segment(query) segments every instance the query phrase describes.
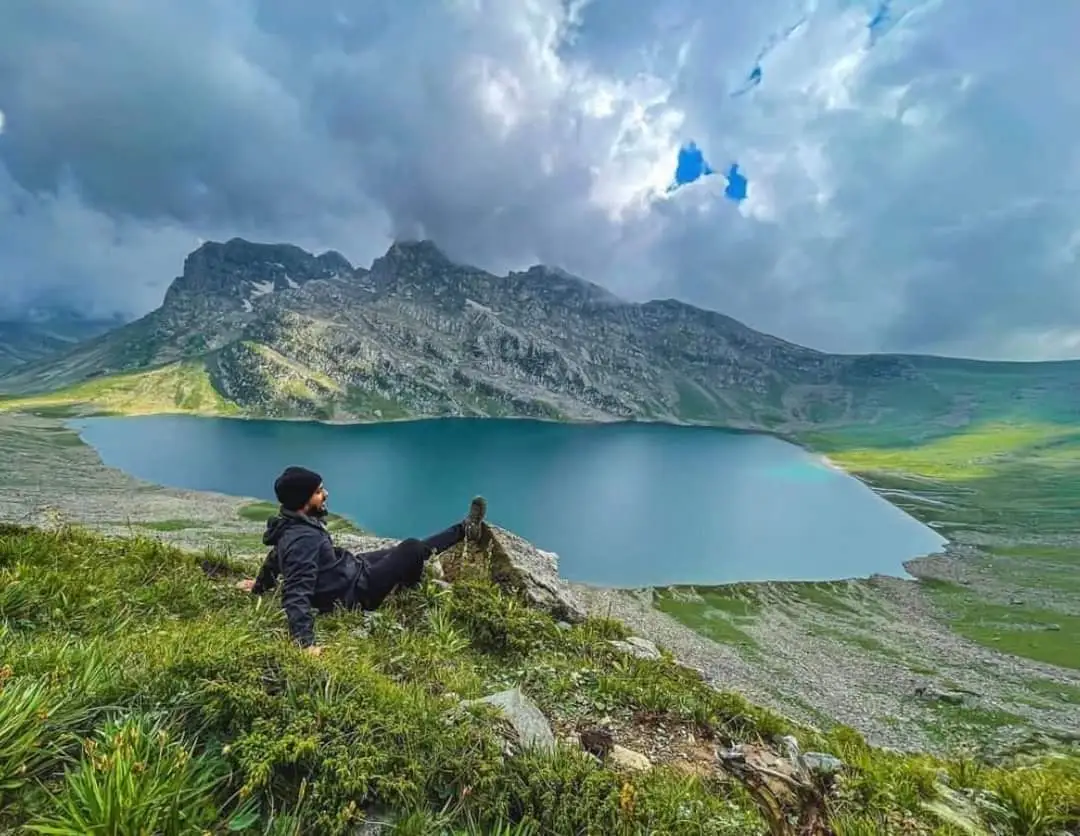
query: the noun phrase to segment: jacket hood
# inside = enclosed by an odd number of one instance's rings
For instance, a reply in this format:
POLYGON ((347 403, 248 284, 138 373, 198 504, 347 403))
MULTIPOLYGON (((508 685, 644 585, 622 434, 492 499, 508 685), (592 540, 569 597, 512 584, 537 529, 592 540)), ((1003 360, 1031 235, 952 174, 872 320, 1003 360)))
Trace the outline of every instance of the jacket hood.
POLYGON ((262 536, 263 545, 275 546, 286 529, 295 525, 306 525, 325 530, 320 522, 305 515, 282 509, 278 514, 266 520, 266 528, 262 536))
POLYGON ((286 527, 289 525, 290 521, 279 514, 267 519, 266 524, 266 528, 263 534, 262 539, 263 544, 269 546, 273 546, 277 543, 286 527))

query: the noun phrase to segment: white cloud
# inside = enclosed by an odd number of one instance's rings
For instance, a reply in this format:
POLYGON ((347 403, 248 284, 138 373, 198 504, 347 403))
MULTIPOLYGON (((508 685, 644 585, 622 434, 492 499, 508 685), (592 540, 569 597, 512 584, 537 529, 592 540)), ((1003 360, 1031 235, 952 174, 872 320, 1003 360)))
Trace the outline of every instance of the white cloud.
POLYGON ((1073 91, 1080 6, 1071 0, 1046 0, 1037 9, 972 0, 736 0, 662 0, 629 13, 622 0, 497 2, 493 0, 373 0, 343 13, 334 2, 151 0, 143 4, 13 0, 0 6, 0 109, 9 116, 0 153, 0 305, 24 304, 30 294, 77 292, 140 312, 153 305, 197 238, 245 236, 340 250, 359 263, 380 254, 394 234, 433 236, 453 256, 499 270, 539 261, 558 264, 632 296, 677 295, 794 340, 832 349, 948 350, 964 354, 1054 356, 1070 351, 1080 311, 1077 232, 1080 227, 1080 101, 1073 91), (725 198, 723 176, 708 177, 668 195, 679 146, 695 140, 718 173, 737 163, 750 185, 740 205, 725 198), (888 14, 872 32, 869 23, 886 6, 888 14))

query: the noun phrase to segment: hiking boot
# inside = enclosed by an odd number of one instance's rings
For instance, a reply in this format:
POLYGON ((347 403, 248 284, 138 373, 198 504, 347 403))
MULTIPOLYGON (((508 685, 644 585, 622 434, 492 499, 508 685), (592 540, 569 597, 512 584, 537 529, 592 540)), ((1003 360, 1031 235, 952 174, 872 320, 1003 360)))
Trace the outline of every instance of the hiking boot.
POLYGON ((480 496, 472 498, 468 514, 464 521, 464 530, 466 539, 476 542, 481 540, 483 533, 483 524, 486 514, 486 500, 480 496))

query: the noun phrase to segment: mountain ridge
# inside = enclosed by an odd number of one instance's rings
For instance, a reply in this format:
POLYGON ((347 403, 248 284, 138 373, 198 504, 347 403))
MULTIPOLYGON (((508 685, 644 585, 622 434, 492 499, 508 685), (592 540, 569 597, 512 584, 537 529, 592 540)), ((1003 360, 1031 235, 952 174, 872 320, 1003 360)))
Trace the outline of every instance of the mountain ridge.
POLYGON ((728 316, 669 298, 630 303, 594 283, 544 264, 502 276, 451 261, 433 241, 397 241, 367 269, 354 266, 334 250, 315 255, 293 245, 232 240, 204 243, 188 256, 159 308, 139 319, 49 357, 16 368, 0 378, 0 391, 10 396, 39 394, 179 363, 202 365, 213 389, 247 415, 347 420, 454 415, 514 416, 594 420, 655 420, 783 431, 903 418, 906 398, 922 415, 951 422, 977 419, 976 402, 985 399, 974 378, 995 378, 992 395, 1022 409, 1067 413, 1066 396, 1080 398, 1080 362, 1024 365, 897 354, 837 355, 806 347, 755 330, 728 316))
POLYGON ((122 325, 124 321, 116 317, 106 318, 83 317, 69 310, 38 310, 31 316, 18 319, 0 319, 0 373, 27 363, 53 355, 80 342, 122 325))

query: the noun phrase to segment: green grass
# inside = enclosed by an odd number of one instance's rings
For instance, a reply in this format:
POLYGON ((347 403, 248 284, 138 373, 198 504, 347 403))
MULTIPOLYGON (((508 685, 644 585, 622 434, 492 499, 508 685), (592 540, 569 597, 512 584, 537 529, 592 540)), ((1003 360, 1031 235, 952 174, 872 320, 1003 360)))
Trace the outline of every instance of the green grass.
POLYGON ((1058 666, 1080 669, 1080 648, 1077 644, 1077 638, 1080 634, 1080 617, 1053 610, 1021 605, 1013 606, 986 602, 962 586, 941 582, 923 582, 934 600, 948 615, 952 626, 959 633, 972 640, 995 648, 1003 652, 1026 657, 1058 666))
POLYGON ((809 628, 812 634, 828 636, 840 642, 857 647, 877 656, 891 658, 899 660, 903 658, 902 654, 873 637, 857 631, 844 629, 838 627, 816 624, 809 628))
POLYGON ((1032 679, 1027 684, 1028 688, 1034 692, 1055 701, 1080 706, 1080 687, 1047 679, 1032 679))
POLYGON ((767 742, 783 732, 798 735, 803 748, 831 752, 848 763, 848 774, 825 808, 837 833, 877 833, 884 822, 909 822, 899 833, 952 833, 927 805, 941 802, 934 776, 949 770, 954 788, 984 793, 983 826, 1005 822, 1017 832, 1046 836, 1080 824, 1080 764, 1075 759, 1047 760, 1022 769, 878 751, 846 728, 825 734, 798 728, 732 694, 714 691, 669 661, 633 659, 607 644, 625 633, 614 623, 595 619, 563 631, 549 618, 485 582, 462 583, 444 591, 430 584, 397 595, 374 617, 351 612, 319 617, 317 629, 327 651, 316 660, 290 645, 275 599, 256 599, 233 590, 229 576, 214 581, 199 569, 200 560, 213 559, 227 569, 239 568, 218 557, 184 554, 151 538, 109 539, 73 528, 49 532, 0 526, 0 795, 0 830, 46 833, 352 833, 371 808, 397 816, 397 833, 594 833, 743 834, 764 832, 762 815, 745 786, 720 773, 689 776, 661 763, 647 773, 620 773, 567 746, 550 753, 505 752, 500 727, 488 712, 460 708, 458 698, 474 698, 514 684, 533 697, 557 727, 609 718, 632 724, 645 716, 660 719, 664 741, 677 739, 681 727, 720 742, 767 742))
POLYGON ((143 522, 136 523, 137 527, 164 532, 172 532, 190 530, 194 529, 199 530, 208 528, 209 524, 205 522, 197 520, 175 519, 166 520, 143 522))
POLYGON ((0 411, 15 411, 63 417, 82 411, 94 414, 133 415, 187 413, 203 415, 238 415, 240 408, 220 395, 214 388, 204 365, 197 361, 172 364, 147 371, 96 378, 73 386, 44 394, 0 399, 0 411))
MULTIPOLYGON (((780 607, 796 618, 795 604, 818 610, 834 622, 854 626, 866 626, 869 612, 880 612, 880 605, 854 597, 847 582, 771 582, 767 583, 743 583, 709 587, 675 588, 657 591, 656 606, 696 632, 722 643, 753 647, 757 644, 744 629, 757 621, 768 608, 780 607)), ((818 630, 869 649, 888 650, 881 643, 837 628, 818 630)))
MULTIPOLYGON (((278 504, 266 501, 258 501, 245 504, 239 508, 238 515, 240 519, 252 522, 265 523, 267 519, 278 513, 278 504)), ((328 530, 334 533, 363 533, 362 529, 346 517, 332 513, 327 516, 325 523, 328 530)))
POLYGON ((845 593, 845 583, 835 583, 809 582, 798 584, 788 584, 787 588, 795 599, 836 614, 845 615, 861 615, 861 611, 857 605, 853 603, 845 593))
POLYGON ((677 397, 676 412, 681 418, 688 421, 704 422, 716 421, 720 416, 721 409, 703 389, 695 383, 686 380, 676 379, 675 386, 677 397))
POLYGON ((757 649, 757 643, 743 628, 753 623, 759 610, 757 601, 738 587, 717 587, 715 588, 695 589, 693 596, 688 597, 685 590, 675 589, 657 590, 655 606, 696 632, 719 643, 735 645, 752 652, 757 649))
POLYGON ((1075 546, 1061 547, 1031 545, 1027 546, 994 546, 989 549, 995 572, 1008 576, 1014 583, 1021 595, 1033 592, 1037 597, 1049 590, 1061 596, 1068 596, 1080 607, 1080 548, 1075 546))
POLYGON ((1018 557, 1029 560, 1080 568, 1080 547, 1074 546, 1065 547, 1040 545, 1026 545, 1022 546, 1002 546, 994 548, 994 552, 1005 556, 1018 557))
POLYGON ((895 445, 884 433, 875 439, 871 432, 816 434, 802 440, 824 450, 838 464, 881 489, 907 491, 936 500, 930 504, 902 494, 890 494, 888 499, 922 521, 937 524, 949 535, 970 531, 991 542, 982 558, 968 564, 985 572, 987 588, 971 589, 950 584, 928 584, 928 588, 954 630, 968 638, 1007 653, 1067 667, 1080 668, 1080 654, 1070 636, 1080 635, 1080 622, 1075 603, 1080 595, 1080 539, 1076 524, 1076 509, 1080 507, 1080 426, 1059 411, 1052 418, 1004 420, 955 428, 926 441, 895 445))
POLYGON ((407 406, 395 400, 374 392, 356 387, 352 387, 347 390, 343 403, 346 409, 351 413, 361 417, 376 418, 383 420, 397 420, 411 417, 412 413, 407 406))
POLYGON ((992 710, 940 702, 934 704, 930 709, 930 715, 925 724, 926 730, 931 737, 935 737, 944 744, 948 745, 959 739, 981 738, 987 745, 998 734, 1011 728, 1024 729, 1028 726, 1022 717, 1004 710, 992 710))
POLYGON ((277 513, 278 508, 277 504, 266 501, 258 501, 245 504, 240 507, 237 513, 240 519, 253 522, 264 522, 270 517, 277 513))

